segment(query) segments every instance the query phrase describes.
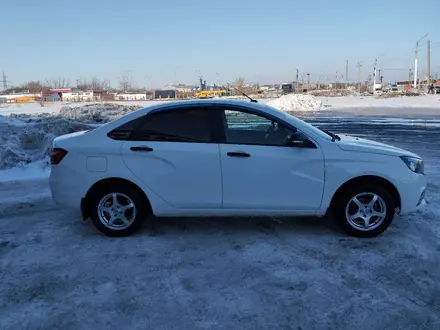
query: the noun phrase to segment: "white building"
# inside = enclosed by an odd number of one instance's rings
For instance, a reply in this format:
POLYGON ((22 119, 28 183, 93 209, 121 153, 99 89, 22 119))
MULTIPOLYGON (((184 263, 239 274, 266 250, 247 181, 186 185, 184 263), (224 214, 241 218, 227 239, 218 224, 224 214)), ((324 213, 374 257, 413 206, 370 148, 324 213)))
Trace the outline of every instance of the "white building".
POLYGON ((147 100, 146 93, 119 93, 115 95, 115 100, 128 101, 143 100, 147 100))
POLYGON ((197 87, 198 86, 192 85, 179 84, 177 85, 167 85, 162 88, 164 90, 174 90, 178 92, 185 93, 191 93, 193 89, 197 87))
POLYGON ((94 100, 93 93, 92 91, 74 91, 70 92, 63 92, 62 95, 62 99, 63 101, 72 102, 92 101, 94 100))

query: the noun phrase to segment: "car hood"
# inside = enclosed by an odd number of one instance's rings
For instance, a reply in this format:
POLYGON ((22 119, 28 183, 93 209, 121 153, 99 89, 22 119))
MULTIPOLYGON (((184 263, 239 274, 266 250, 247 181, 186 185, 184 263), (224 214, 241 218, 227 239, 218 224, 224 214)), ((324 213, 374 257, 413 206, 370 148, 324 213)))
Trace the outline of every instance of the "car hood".
POLYGON ((362 152, 376 154, 381 154, 397 156, 408 156, 420 158, 421 157, 406 150, 375 141, 347 135, 339 135, 341 140, 336 142, 339 148, 345 151, 349 151, 362 152))

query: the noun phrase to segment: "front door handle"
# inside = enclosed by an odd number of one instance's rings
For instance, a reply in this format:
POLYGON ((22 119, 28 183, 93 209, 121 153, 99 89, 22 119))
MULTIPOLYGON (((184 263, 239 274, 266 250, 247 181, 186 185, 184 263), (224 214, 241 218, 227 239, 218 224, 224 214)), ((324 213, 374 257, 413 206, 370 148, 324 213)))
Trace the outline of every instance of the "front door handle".
POLYGON ((146 146, 135 146, 130 148, 131 151, 148 152, 153 151, 153 148, 146 146))
POLYGON ((227 155, 231 157, 248 157, 252 156, 248 153, 240 151, 236 152, 228 152, 227 155))

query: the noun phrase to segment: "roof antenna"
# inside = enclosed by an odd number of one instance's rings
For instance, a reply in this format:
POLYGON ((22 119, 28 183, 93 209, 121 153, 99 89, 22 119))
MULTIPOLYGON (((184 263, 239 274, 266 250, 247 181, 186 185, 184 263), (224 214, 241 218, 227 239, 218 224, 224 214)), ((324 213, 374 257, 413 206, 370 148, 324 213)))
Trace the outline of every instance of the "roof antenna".
POLYGON ((229 86, 231 87, 238 91, 240 93, 247 98, 252 102, 258 103, 258 101, 252 98, 240 90, 234 86, 229 86))

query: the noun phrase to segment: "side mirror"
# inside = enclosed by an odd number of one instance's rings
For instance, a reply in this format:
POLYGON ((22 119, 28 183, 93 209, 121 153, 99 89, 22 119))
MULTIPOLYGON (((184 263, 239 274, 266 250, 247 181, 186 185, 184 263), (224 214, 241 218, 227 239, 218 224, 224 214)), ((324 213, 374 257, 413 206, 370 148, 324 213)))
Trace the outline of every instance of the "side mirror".
POLYGON ((306 138, 307 139, 299 139, 294 135, 287 137, 286 145, 293 147, 300 148, 316 148, 316 146, 313 142, 306 138))

